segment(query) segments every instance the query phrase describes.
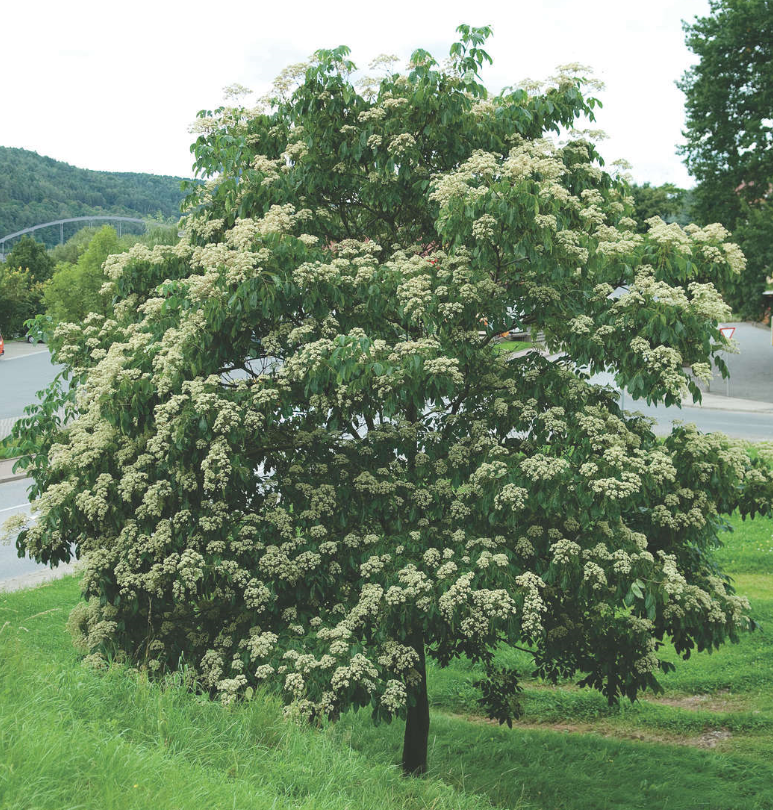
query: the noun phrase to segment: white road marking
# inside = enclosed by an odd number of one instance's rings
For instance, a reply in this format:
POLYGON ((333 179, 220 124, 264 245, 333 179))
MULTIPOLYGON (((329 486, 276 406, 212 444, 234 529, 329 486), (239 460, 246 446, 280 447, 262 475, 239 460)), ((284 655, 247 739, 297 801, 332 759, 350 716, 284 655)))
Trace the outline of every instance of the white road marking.
POLYGON ((49 353, 49 349, 45 349, 17 356, 18 357, 4 357, 0 358, 0 362, 4 363, 37 355, 45 353, 49 353))
POLYGON ((1 509, 0 508, 0 513, 30 506, 29 502, 26 502, 26 503, 1 509))

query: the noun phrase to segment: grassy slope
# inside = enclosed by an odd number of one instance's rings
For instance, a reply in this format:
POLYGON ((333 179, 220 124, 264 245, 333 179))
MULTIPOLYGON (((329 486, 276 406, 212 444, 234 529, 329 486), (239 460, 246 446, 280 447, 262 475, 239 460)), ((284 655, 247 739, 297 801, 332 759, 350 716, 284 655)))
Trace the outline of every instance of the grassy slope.
POLYGON ((0 777, 0 809, 121 808, 167 810, 174 808, 363 808, 478 808, 490 806, 487 800, 461 794, 438 780, 407 781, 390 765, 373 762, 340 742, 338 729, 312 733, 282 722, 278 706, 271 699, 257 699, 230 710, 193 696, 175 684, 162 689, 119 667, 102 674, 82 668, 64 629, 66 614, 78 597, 76 581, 71 578, 34 590, 0 597, 0 777))
MULTIPOLYGON (((191 696, 179 687, 160 688, 118 668, 102 675, 81 668, 63 627, 67 612, 77 599, 77 585, 71 579, 29 592, 0 597, 0 808, 233 808, 477 808, 489 806, 577 810, 613 810, 701 808, 759 810, 773 806, 773 638, 766 630, 773 616, 773 519, 737 524, 720 556, 750 599, 763 630, 711 655, 696 655, 663 680, 666 696, 610 709, 598 695, 567 684, 556 689, 527 680, 527 717, 512 731, 474 719, 476 693, 472 689, 473 669, 463 662, 432 674, 431 778, 419 781, 401 779, 396 768, 403 728, 401 722, 373 729, 366 716, 350 716, 320 734, 281 723, 278 707, 268 698, 226 710, 191 696)), ((503 656, 527 665, 524 655, 504 652, 503 656)))

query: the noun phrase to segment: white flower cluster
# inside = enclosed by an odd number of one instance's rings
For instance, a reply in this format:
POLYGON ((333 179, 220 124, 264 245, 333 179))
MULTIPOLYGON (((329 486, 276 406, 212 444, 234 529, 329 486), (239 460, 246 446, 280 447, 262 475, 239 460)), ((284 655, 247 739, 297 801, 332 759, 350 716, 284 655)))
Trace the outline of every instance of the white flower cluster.
POLYGON ((528 496, 528 492, 525 488, 517 486, 513 484, 506 484, 496 496, 494 502, 495 509, 501 510, 508 508, 514 512, 522 511, 526 505, 528 496))
POLYGON ((390 711, 395 713, 404 707, 407 702, 407 693, 405 685, 399 681, 391 679, 387 682, 386 688, 382 694, 380 699, 382 704, 390 711))
POLYGON ((546 610, 545 604, 540 594, 540 589, 544 588, 545 584, 542 579, 532 572, 526 572, 515 578, 516 584, 524 590, 524 602, 522 622, 522 631, 528 635, 535 636, 543 630, 542 617, 546 610))
POLYGON ((496 225, 496 221, 493 216, 486 214, 474 221, 472 228, 472 234, 474 238, 480 241, 489 241, 494 235, 494 229, 496 225))
POLYGON ((394 673, 403 674, 414 668, 419 663, 419 657, 414 648, 399 643, 394 641, 388 641, 383 646, 381 653, 378 658, 378 664, 394 673))
POLYGON ((611 477, 607 478, 598 478, 590 482, 590 487, 593 492, 611 500, 620 500, 631 496, 638 493, 641 489, 642 482, 639 476, 632 472, 624 471, 620 479, 611 477))
POLYGON ((676 349, 663 345, 652 348, 647 340, 642 337, 636 337, 631 342, 630 346, 632 351, 641 356, 648 370, 658 376, 660 384, 669 392, 680 399, 687 393, 687 380, 682 370, 682 356, 676 349))
POLYGON ((576 562, 579 558, 581 547, 576 543, 565 538, 564 537, 551 545, 551 554, 555 563, 563 565, 568 565, 576 562))
POLYGON ((586 562, 584 566, 583 578, 585 582, 589 583, 594 590, 601 590, 606 586, 607 580, 605 572, 597 563, 591 562, 586 562))
POLYGON ((341 666, 336 669, 331 678, 331 686, 334 692, 338 692, 347 689, 353 684, 363 685, 368 692, 374 691, 375 685, 372 680, 378 677, 378 670, 363 654, 357 653, 351 659, 350 663, 346 666, 341 666))
POLYGON ((397 157, 401 157, 415 146, 415 140, 413 136, 407 133, 403 133, 392 138, 387 148, 389 153, 397 157))
POLYGON ((542 454, 536 454, 533 456, 523 460, 520 464, 521 469, 527 477, 533 481, 544 481, 553 479, 565 472, 569 469, 569 464, 565 459, 554 457, 549 457, 542 454))

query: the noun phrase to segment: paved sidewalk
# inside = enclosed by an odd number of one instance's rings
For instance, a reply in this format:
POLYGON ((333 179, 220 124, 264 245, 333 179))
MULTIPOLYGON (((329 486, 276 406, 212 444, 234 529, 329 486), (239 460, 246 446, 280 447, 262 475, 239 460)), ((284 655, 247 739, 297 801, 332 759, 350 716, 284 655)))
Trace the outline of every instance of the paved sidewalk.
POLYGON ((711 393, 703 393, 701 403, 690 403, 685 401, 682 407, 701 408, 706 409, 761 413, 773 413, 773 402, 768 402, 723 396, 711 393))

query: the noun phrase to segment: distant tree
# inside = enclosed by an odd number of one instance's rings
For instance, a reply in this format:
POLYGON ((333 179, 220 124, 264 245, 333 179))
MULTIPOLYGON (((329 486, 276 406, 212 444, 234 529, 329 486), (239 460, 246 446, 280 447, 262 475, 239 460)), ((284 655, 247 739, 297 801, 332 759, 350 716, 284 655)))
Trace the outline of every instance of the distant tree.
POLYGON ((50 278, 54 270, 54 262, 48 253, 45 245, 37 241, 29 235, 25 235, 13 247, 6 257, 5 263, 8 268, 17 269, 29 269, 32 282, 43 282, 50 278))
POLYGON ((41 285, 33 280, 30 272, 26 269, 10 268, 6 266, 0 265, 0 332, 6 337, 11 337, 23 333, 24 329, 23 325, 26 320, 35 316, 39 308, 41 297, 41 285))
POLYGON ((727 310, 713 285, 695 280, 740 270, 743 260, 723 228, 687 228, 656 222, 641 236, 625 203, 626 189, 603 171, 593 144, 578 140, 559 147, 547 136, 595 110, 572 67, 539 93, 518 88, 490 94, 480 80, 487 30, 462 27, 445 66, 417 50, 406 73, 390 71, 363 91, 352 83, 348 48, 320 51, 303 70, 285 73, 265 109, 230 107, 203 116, 194 153, 201 173, 214 179, 191 201, 198 207, 179 246, 134 247, 106 264, 114 310, 57 329, 52 349, 77 382, 78 417, 63 427, 50 418, 75 395, 53 387, 14 434, 39 452, 27 459, 38 518, 19 534, 18 549, 45 563, 84 555, 83 596, 69 623, 82 650, 98 661, 124 659, 156 676, 185 665, 203 689, 227 703, 267 683, 283 695, 290 714, 312 720, 366 708, 376 722, 406 719, 402 766, 408 774, 426 770, 429 727, 426 659, 444 666, 461 655, 483 664, 480 705, 492 718, 509 723, 521 713, 517 672, 502 668, 495 654, 502 644, 517 645, 533 656, 532 670, 553 681, 574 675, 613 701, 659 687, 657 674, 674 666, 658 652, 669 638, 679 654, 717 647, 749 626, 748 607, 712 559, 727 513, 769 511, 773 472, 722 439, 680 424, 660 439, 648 419, 621 411, 612 388, 592 384, 581 368, 610 369, 634 396, 668 404, 701 394, 685 367, 707 377, 726 344, 717 327, 727 310), (528 352, 511 360, 495 351, 494 336, 514 326, 539 329, 556 355, 528 352))
POLYGON ((687 45, 699 58, 698 63, 685 73, 679 85, 686 96, 687 125, 683 135, 687 139, 681 150, 690 173, 697 179, 694 212, 699 223, 720 222, 733 231, 749 260, 744 279, 725 288, 726 297, 736 311, 749 316, 759 316, 762 306, 760 292, 771 269, 765 241, 758 229, 771 219, 770 214, 757 215, 753 212, 769 198, 773 181, 773 7, 770 0, 710 0, 710 14, 684 25, 687 45))
POLYGON ((158 245, 173 245, 178 243, 180 239, 180 228, 176 221, 172 222, 166 220, 150 225, 144 234, 133 239, 131 244, 141 244, 151 247, 158 245))
POLYGON ((665 222, 677 222, 681 225, 688 225, 690 220, 685 209, 685 205, 688 194, 686 190, 669 183, 658 186, 652 186, 648 181, 641 185, 631 184, 630 192, 634 200, 634 216, 639 224, 638 231, 644 234, 647 230, 646 221, 655 216, 661 217, 665 222))
POLYGON ((95 227, 88 226, 77 230, 68 240, 61 244, 58 244, 49 250, 49 254, 56 265, 65 264, 76 264, 78 259, 87 248, 91 240, 99 229, 95 227))
POLYGON ((112 254, 121 252, 122 246, 115 229, 110 226, 104 226, 93 235, 75 264, 63 264, 58 266, 52 278, 45 287, 43 297, 47 313, 51 316, 54 322, 81 322, 89 312, 107 314, 111 303, 100 292, 107 279, 103 271, 104 261, 112 254))
MULTIPOLYGON (((119 239, 120 249, 127 249, 133 245, 140 243, 151 247, 158 244, 176 244, 179 240, 179 231, 178 218, 153 220, 149 218, 142 234, 123 234, 119 239)), ((88 226, 79 230, 65 242, 57 245, 49 250, 49 254, 54 261, 56 265, 67 264, 76 264, 81 255, 85 252, 94 236, 100 229, 88 226)))
POLYGON ((759 319, 765 312, 766 306, 770 306, 770 301, 765 299, 762 293, 772 285, 768 280, 773 274, 773 200, 752 205, 744 202, 743 206, 744 216, 738 219, 734 233, 734 238, 742 247, 747 258, 747 267, 745 272, 728 278, 724 285, 724 297, 739 315, 753 319, 759 319))

